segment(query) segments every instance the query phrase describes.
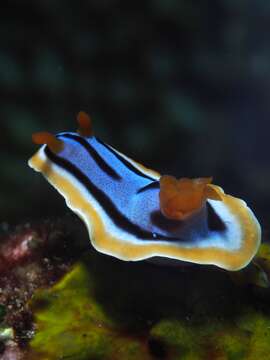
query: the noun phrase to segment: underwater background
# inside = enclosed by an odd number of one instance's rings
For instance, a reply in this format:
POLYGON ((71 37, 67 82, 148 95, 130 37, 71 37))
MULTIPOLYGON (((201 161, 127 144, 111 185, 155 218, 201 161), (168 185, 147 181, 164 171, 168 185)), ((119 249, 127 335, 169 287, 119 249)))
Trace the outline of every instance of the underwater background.
POLYGON ((269 84, 270 72, 269 27, 270 5, 265 1, 196 1, 184 0, 129 2, 112 0, 72 1, 16 1, 12 0, 2 6, 0 18, 0 77, 1 189, 0 216, 4 222, 63 213, 64 203, 41 178, 33 175, 26 163, 36 148, 31 141, 31 133, 43 130, 57 132, 76 129, 75 115, 82 109, 93 117, 95 133, 102 139, 136 160, 164 174, 173 174, 177 176, 211 176, 227 192, 245 199, 261 220, 267 223, 270 179, 269 160, 269 84))
POLYGON ((1 183, 0 202, 0 360, 47 360, 132 359, 237 360, 270 359, 270 247, 268 243, 268 219, 270 196, 269 140, 270 95, 270 3, 262 0, 197 1, 193 0, 151 0, 140 2, 109 0, 54 1, 50 0, 22 1, 11 0, 1 4, 0 21, 0 140, 1 183), (253 265, 234 276, 216 268, 204 269, 195 267, 187 270, 157 266, 144 262, 126 263, 98 253, 90 246, 84 225, 72 215, 61 196, 26 164, 37 148, 30 139, 33 132, 46 130, 54 133, 77 130, 76 115, 82 109, 91 115, 95 134, 113 147, 150 168, 179 177, 210 177, 228 193, 245 200, 262 224, 264 242, 253 265))

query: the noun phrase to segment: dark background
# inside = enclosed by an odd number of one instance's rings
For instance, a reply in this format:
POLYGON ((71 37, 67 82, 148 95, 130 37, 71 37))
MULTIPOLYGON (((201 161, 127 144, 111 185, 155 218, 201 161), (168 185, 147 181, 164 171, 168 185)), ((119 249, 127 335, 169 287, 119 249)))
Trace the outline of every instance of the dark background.
POLYGON ((62 198, 37 174, 27 167, 27 160, 37 148, 31 142, 31 133, 43 130, 54 132, 77 129, 75 118, 80 109, 92 115, 96 134, 114 147, 146 165, 166 174, 195 177, 213 175, 215 183, 223 187, 226 192, 245 199, 267 227, 270 187, 269 146, 270 88, 270 2, 259 0, 219 0, 215 1, 169 0, 136 1, 96 0, 87 1, 37 0, 33 1, 8 1, 1 3, 0 28, 0 152, 1 169, 0 222, 18 223, 22 221, 60 215, 67 211, 62 198))

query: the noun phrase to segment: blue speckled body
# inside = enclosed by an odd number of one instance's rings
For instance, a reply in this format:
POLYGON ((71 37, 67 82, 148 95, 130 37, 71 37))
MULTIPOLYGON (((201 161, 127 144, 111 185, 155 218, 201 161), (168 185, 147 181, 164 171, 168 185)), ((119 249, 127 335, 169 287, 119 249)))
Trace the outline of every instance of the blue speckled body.
MULTIPOLYGON (((149 176, 144 173, 137 173, 127 166, 120 154, 110 147, 94 137, 91 137, 83 140, 96 154, 98 160, 89 154, 89 149, 85 145, 78 142, 81 138, 75 133, 61 133, 57 137, 65 142, 64 148, 57 156, 62 158, 74 166, 91 181, 94 186, 101 190, 113 203, 118 212, 128 219, 131 223, 152 234, 152 238, 155 239, 157 234, 170 238, 186 241, 192 236, 191 228, 196 229, 197 234, 203 235, 207 230, 206 216, 201 215, 206 212, 205 206, 200 212, 198 216, 194 216, 190 221, 176 221, 165 218, 160 212, 159 197, 159 183, 156 178, 149 176), (107 173, 110 167, 115 174, 107 173)), ((130 161, 130 167, 134 166, 130 161)))

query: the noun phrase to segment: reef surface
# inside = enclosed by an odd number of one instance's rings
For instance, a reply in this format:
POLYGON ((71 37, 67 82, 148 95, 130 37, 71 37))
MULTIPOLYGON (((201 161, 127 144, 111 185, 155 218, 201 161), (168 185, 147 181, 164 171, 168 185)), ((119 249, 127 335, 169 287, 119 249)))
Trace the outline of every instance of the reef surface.
POLYGON ((230 273, 214 267, 193 266, 183 267, 167 267, 144 262, 123 262, 97 252, 92 248, 80 222, 73 215, 58 221, 47 221, 41 224, 28 224, 12 229, 2 225, 0 248, 1 259, 0 274, 0 344, 1 360, 30 359, 53 360, 62 359, 86 360, 91 359, 159 359, 210 360, 267 359, 270 352, 270 313, 269 306, 270 246, 264 242, 253 264, 241 271, 230 273))

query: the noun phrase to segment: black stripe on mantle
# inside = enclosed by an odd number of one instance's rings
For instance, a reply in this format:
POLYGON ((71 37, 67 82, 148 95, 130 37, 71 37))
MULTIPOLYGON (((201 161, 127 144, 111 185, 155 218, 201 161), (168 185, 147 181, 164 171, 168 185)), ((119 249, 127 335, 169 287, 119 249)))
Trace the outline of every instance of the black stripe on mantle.
POLYGON ((98 142, 106 148, 123 164, 131 171, 136 174, 147 179, 152 181, 156 181, 156 179, 144 173, 137 168, 131 163, 115 151, 115 150, 105 143, 98 138, 96 138, 97 142, 98 142))
POLYGON ((63 134, 62 137, 66 138, 71 139, 80 144, 88 153, 95 161, 100 168, 104 172, 109 176, 116 180, 121 180, 122 178, 112 167, 107 164, 104 160, 90 144, 83 138, 82 137, 70 134, 63 134))

